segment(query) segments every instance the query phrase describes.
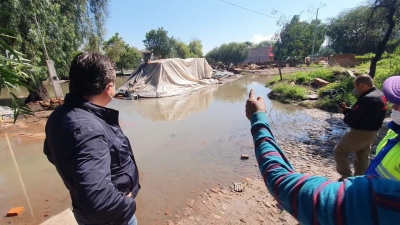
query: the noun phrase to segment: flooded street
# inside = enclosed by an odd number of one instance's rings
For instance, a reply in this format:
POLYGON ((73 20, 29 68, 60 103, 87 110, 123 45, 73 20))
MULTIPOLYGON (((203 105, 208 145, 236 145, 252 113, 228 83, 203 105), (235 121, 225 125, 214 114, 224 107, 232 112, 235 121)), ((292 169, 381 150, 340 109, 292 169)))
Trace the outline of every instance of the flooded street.
MULTIPOLYGON (((137 216, 140 224, 164 224, 166 220, 175 218, 175 214, 185 207, 187 198, 194 198, 206 189, 217 186, 224 187, 247 176, 252 176, 258 173, 250 131, 250 122, 245 118, 244 107, 250 88, 255 88, 256 94, 263 96, 266 100, 269 118, 275 131, 274 135, 280 139, 308 139, 307 131, 293 127, 306 127, 312 123, 319 123, 293 105, 286 105, 268 100, 267 95, 270 90, 264 86, 269 76, 247 76, 241 79, 217 88, 203 90, 189 95, 155 99, 127 100, 115 100, 108 106, 120 111, 120 121, 122 128, 131 142, 139 169, 142 188, 137 198, 137 216), (240 160, 240 154, 249 154, 250 160, 240 160)), ((16 224, 23 222, 27 224, 37 224, 45 220, 47 216, 52 216, 71 206, 68 193, 54 167, 47 160, 42 152, 44 127, 26 127, 26 133, 38 133, 35 138, 24 135, 0 135, 0 214, 4 216, 11 207, 24 206, 25 211, 20 218, 0 218, 0 225, 12 221, 16 224), (17 168, 17 164, 26 190, 26 197, 17 168), (7 146, 7 137, 11 144, 11 149, 7 146), (32 217, 29 201, 32 207, 32 217)), ((68 90, 66 82, 63 86, 64 94, 68 90)), ((6 97, 2 91, 2 98, 6 97)), ((121 77, 118 82, 123 82, 121 77)))

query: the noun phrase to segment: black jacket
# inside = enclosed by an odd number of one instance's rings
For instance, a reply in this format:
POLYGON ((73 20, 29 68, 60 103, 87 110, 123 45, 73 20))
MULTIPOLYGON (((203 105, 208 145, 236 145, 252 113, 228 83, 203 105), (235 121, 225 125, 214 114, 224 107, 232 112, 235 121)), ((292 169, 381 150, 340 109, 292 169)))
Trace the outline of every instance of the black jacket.
POLYGON ((375 88, 372 88, 365 93, 359 97, 357 101, 353 107, 344 111, 345 116, 344 121, 349 127, 356 129, 372 131, 376 131, 380 129, 382 125, 388 107, 386 99, 382 92, 375 88))
POLYGON ((55 110, 50 116, 45 128, 46 136, 44 144, 44 152, 50 162, 55 166, 71 195, 73 210, 86 220, 96 222, 96 224, 104 224, 108 223, 123 224, 131 219, 136 210, 136 204, 134 199, 140 189, 138 171, 129 141, 120 128, 118 120, 119 111, 98 106, 90 103, 82 98, 67 93, 64 104, 55 110), (126 197, 131 191, 133 197, 126 197))

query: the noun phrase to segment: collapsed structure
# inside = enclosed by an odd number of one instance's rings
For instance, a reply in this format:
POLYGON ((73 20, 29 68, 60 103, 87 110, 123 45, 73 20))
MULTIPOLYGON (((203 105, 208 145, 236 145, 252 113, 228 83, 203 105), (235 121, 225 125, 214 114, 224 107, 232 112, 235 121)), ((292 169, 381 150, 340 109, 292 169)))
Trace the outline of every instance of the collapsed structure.
POLYGON ((163 59, 152 61, 146 61, 142 64, 131 74, 127 80, 118 90, 117 97, 134 98, 152 98, 174 96, 190 92, 202 88, 206 85, 216 84, 220 81, 212 79, 213 74, 213 70, 205 58, 194 58, 184 59, 174 58, 172 59, 163 59))

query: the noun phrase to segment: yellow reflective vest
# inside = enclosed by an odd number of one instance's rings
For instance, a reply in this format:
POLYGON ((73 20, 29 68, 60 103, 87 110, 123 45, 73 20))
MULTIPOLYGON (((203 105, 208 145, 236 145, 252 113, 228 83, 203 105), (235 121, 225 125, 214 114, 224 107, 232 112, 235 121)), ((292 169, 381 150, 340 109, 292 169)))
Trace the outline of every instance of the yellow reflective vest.
MULTIPOLYGON (((375 170, 378 174, 380 176, 389 179, 395 180, 399 180, 400 182, 400 143, 396 143, 398 144, 394 145, 379 164, 378 165, 375 170)), ((379 144, 376 151, 376 155, 378 155, 381 150, 386 146, 390 138, 391 139, 395 138, 399 138, 397 133, 396 133, 392 130, 390 128, 387 134, 384 138, 379 144)))

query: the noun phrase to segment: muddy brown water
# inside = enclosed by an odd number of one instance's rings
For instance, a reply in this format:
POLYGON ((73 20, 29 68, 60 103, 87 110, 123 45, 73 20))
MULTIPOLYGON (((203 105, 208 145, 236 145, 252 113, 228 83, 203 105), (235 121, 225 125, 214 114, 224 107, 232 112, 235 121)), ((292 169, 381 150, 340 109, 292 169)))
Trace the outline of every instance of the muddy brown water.
MULTIPOLYGON (((307 138, 307 132, 295 128, 309 125, 313 120, 297 107, 268 100, 267 95, 270 90, 264 87, 269 78, 268 76, 247 76, 243 78, 220 87, 203 90, 189 95, 166 98, 137 100, 113 100, 109 106, 119 110, 121 125, 125 133, 130 139, 139 169, 142 188, 137 198, 137 216, 140 224, 164 224, 166 220, 175 219, 177 214, 186 206, 186 200, 197 196, 207 189, 218 186, 228 186, 235 182, 241 181, 243 177, 252 176, 258 173, 255 160, 249 121, 245 118, 244 105, 250 89, 255 88, 256 94, 265 97, 268 109, 268 115, 276 137, 283 139, 298 139, 307 138), (241 153, 251 155, 249 160, 240 160, 241 153)), ((11 145, 11 149, 7 146, 6 135, 1 135, 0 140, 0 216, 0 225, 13 221, 13 224, 37 224, 71 206, 69 195, 54 167, 50 164, 42 153, 43 139, 8 135, 11 145), (25 211, 20 218, 4 218, 8 209, 16 206, 25 206, 25 211), (22 181, 26 188, 27 198, 25 194, 16 165, 18 165, 22 181), (29 202, 32 207, 32 217, 29 202)), ((30 132, 44 133, 44 127, 30 127, 30 132)), ((62 85, 64 92, 68 90, 68 83, 62 85)), ((117 82, 122 83, 125 78, 119 78, 117 82)), ((21 96, 27 95, 21 92, 21 96)))

